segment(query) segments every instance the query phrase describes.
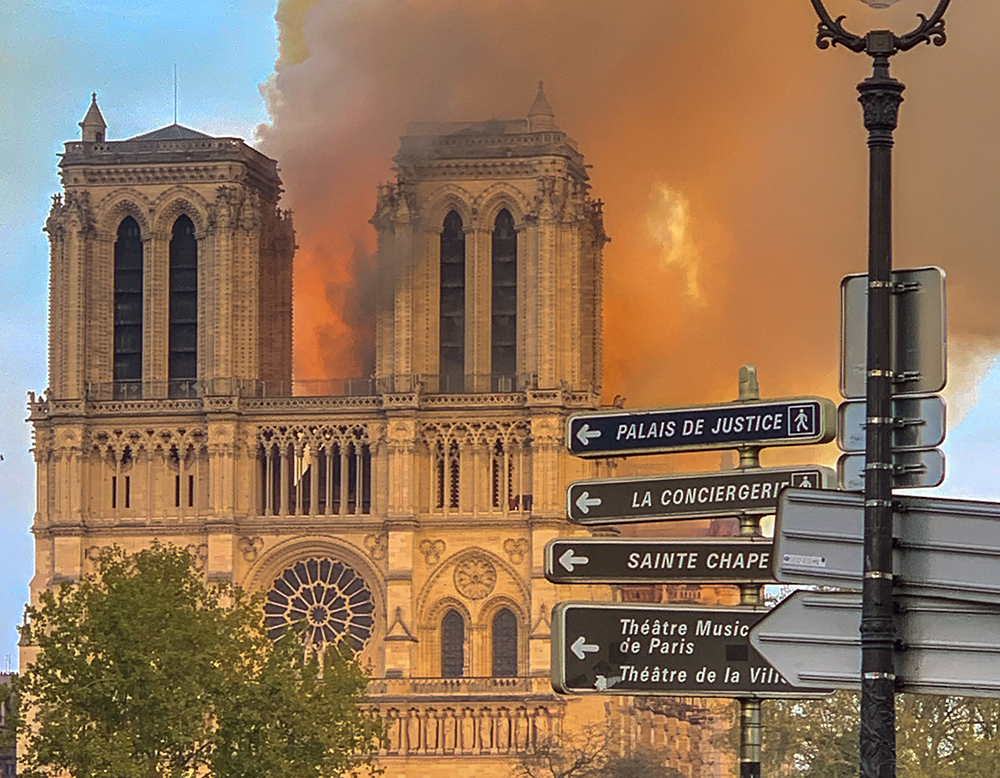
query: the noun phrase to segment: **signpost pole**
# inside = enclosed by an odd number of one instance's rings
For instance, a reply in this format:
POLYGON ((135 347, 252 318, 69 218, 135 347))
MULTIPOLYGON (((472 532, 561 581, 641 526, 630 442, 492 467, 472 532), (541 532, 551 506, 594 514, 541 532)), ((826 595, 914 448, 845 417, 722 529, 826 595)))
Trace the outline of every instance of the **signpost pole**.
MULTIPOLYGON (((740 778, 761 778, 761 699, 739 698, 740 708, 740 778)), ((739 401, 756 400, 760 397, 755 365, 746 364, 741 367, 739 373, 739 401)), ((740 512, 740 537, 761 537, 760 519, 759 515, 740 512)), ((762 586, 758 583, 740 583, 740 605, 759 605, 762 601, 762 586)), ((740 468, 760 468, 760 447, 747 445, 739 448, 740 468)))
POLYGON ((837 44, 872 57, 873 73, 857 86, 868 138, 869 156, 869 221, 866 386, 866 414, 864 564, 860 633, 862 649, 860 763, 860 778, 895 778, 895 675, 893 650, 896 636, 892 608, 892 396, 894 379, 891 360, 892 233, 891 214, 891 151, 904 85, 889 74, 889 57, 923 43, 945 44, 943 15, 951 0, 940 0, 930 16, 920 15, 920 26, 900 37, 887 30, 873 30, 862 36, 849 33, 842 25, 843 16, 833 19, 820 0, 811 0, 820 20, 816 44, 823 50, 837 44))
POLYGON ((867 366, 864 549, 864 568, 860 632, 862 644, 861 715, 861 773, 864 778, 892 778, 895 774, 895 675, 893 650, 896 636, 892 608, 892 421, 891 325, 892 263, 891 232, 891 154, 898 110, 904 85, 889 75, 889 55, 895 53, 892 35, 870 34, 866 49, 873 58, 873 75, 858 85, 870 155, 867 345, 867 366), (877 39, 887 39, 879 46, 877 39))

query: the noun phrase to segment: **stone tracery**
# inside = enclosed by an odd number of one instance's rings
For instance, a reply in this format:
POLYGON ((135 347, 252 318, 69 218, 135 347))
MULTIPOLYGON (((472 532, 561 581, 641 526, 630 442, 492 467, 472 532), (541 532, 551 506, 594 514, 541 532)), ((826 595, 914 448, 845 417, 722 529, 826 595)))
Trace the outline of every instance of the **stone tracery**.
POLYGON ((319 649, 340 639, 345 639, 355 652, 361 652, 370 640, 374 627, 374 602, 371 591, 364 579, 352 568, 344 563, 327 557, 319 558, 312 557, 294 564, 284 570, 274 581, 266 596, 265 609, 265 624, 272 639, 277 639, 288 629, 301 629, 303 642, 311 648, 319 649))
POLYGON ((366 423, 316 425, 263 425, 258 428, 256 439, 258 470, 257 497, 262 515, 363 515, 371 512, 372 455, 373 437, 366 423))

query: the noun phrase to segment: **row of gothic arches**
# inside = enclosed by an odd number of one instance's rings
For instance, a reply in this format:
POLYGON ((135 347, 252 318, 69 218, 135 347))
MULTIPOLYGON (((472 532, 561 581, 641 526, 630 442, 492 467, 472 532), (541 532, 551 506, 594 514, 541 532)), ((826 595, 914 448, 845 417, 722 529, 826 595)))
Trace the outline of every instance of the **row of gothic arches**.
MULTIPOLYGON (((466 277, 466 228, 462 217, 456 209, 452 209, 444 216, 440 240, 439 307, 439 369, 440 391, 447 393, 466 391, 466 334, 465 329, 467 300, 466 277)), ((490 371, 491 391, 512 391, 517 370, 517 331, 518 241, 513 217, 507 208, 502 208, 492 224, 491 243, 491 315, 490 320, 491 366, 490 371)))
MULTIPOLYGON (((114 293, 113 376, 116 397, 123 398, 140 395, 143 372, 143 335, 146 286, 144 276, 144 237, 138 221, 131 215, 126 215, 118 225, 114 245, 114 293)), ((191 395, 197 376, 198 311, 198 245, 193 221, 187 214, 181 214, 173 222, 170 234, 168 280, 169 295, 168 314, 168 394, 173 397, 191 395)))

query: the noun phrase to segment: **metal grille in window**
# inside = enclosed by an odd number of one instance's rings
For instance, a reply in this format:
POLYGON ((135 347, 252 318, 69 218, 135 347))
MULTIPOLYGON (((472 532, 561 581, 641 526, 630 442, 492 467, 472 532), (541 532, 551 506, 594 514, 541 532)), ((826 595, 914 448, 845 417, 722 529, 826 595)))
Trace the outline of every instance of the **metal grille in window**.
POLYGON ((451 441, 447 446, 447 457, 445 453, 445 445, 439 442, 436 448, 435 478, 436 484, 436 508, 444 508, 446 495, 449 508, 458 508, 460 504, 460 452, 457 442, 451 441))
POLYGON ((440 242, 440 305, 439 309, 440 345, 439 358, 440 392, 464 392, 465 357, 464 353, 465 335, 465 236, 461 217, 454 211, 450 211, 444 219, 440 242))
POLYGON ((503 440, 497 440, 491 450, 490 466, 492 503, 493 507, 500 508, 506 504, 509 510, 516 510, 517 504, 515 500, 513 488, 514 482, 514 459, 507 450, 503 440), (506 475, 504 475, 504 465, 506 461, 506 475))
POLYGON ((135 396, 141 398, 143 325, 143 244, 138 223, 130 216, 126 216, 119 225, 114 246, 114 293, 113 376, 116 398, 135 396))
POLYGON ((464 620, 461 614, 454 610, 449 610, 442 619, 441 628, 441 677, 462 677, 464 673, 464 652, 465 630, 464 620))
POLYGON ((285 569, 267 593, 265 605, 265 622, 270 638, 277 639, 287 628, 302 629, 304 643, 312 647, 318 648, 342 638, 357 652, 361 651, 371 639, 374 622, 374 604, 372 594, 364 580, 355 570, 341 562, 327 558, 310 558, 285 569))
POLYGON ((496 218, 492 239, 492 263, 491 368, 494 390, 510 391, 511 378, 516 372, 517 314, 517 237, 512 216, 508 210, 502 209, 496 218))
POLYGON ((506 608, 501 610, 494 616, 492 624, 492 677, 515 677, 518 673, 518 629, 517 618, 513 612, 506 608))
POLYGON ((197 375, 198 262, 197 247, 194 224, 188 216, 182 214, 174 223, 169 248, 169 323, 168 392, 171 397, 181 397, 192 396, 197 375))
POLYGON ((460 473, 458 453, 456 450, 454 457, 450 461, 450 480, 449 503, 450 508, 459 508, 460 473))

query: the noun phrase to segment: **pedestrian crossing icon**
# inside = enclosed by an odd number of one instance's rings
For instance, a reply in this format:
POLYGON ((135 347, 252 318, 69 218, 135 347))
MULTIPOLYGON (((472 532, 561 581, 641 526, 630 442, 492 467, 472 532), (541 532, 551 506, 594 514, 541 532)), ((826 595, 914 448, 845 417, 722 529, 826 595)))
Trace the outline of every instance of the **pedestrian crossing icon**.
POLYGON ((816 488, 820 487, 820 477, 818 473, 814 471, 807 471, 803 472, 795 472, 791 474, 791 486, 798 488, 816 488))
POLYGON ((817 435, 817 421, 818 409, 815 404, 788 405, 787 412, 787 428, 789 437, 813 437, 817 435))

